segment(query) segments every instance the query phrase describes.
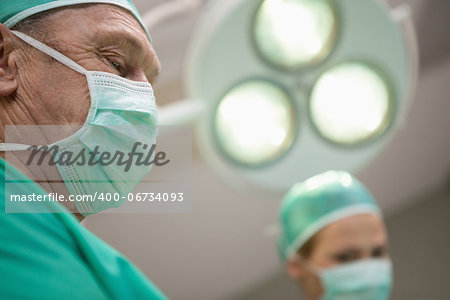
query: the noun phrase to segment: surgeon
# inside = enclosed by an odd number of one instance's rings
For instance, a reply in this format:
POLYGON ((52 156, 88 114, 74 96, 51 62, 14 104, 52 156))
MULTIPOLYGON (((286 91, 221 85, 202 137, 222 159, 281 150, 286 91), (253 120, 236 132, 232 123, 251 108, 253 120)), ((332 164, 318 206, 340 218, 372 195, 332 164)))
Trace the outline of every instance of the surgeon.
MULTIPOLYGON (((152 283, 126 258, 80 225, 79 220, 119 204, 98 201, 62 204, 58 202, 22 202, 10 208, 10 200, 17 196, 25 195, 29 199, 40 199, 50 193, 60 192, 66 196, 104 192, 124 194, 131 191, 136 184, 150 172, 151 166, 129 165, 130 172, 125 172, 120 166, 75 164, 47 165, 48 168, 32 169, 19 155, 35 143, 31 140, 42 133, 28 135, 19 131, 20 139, 12 142, 6 138, 7 127, 22 125, 37 128, 41 125, 76 126, 78 130, 70 131, 59 130, 47 135, 47 142, 38 145, 59 147, 69 153, 85 153, 94 150, 124 151, 135 142, 154 143, 157 132, 157 112, 152 88, 160 69, 159 61, 151 44, 151 40, 135 7, 130 0, 1 0, 0 5, 0 242, 0 299, 166 299, 163 293, 152 283), (51 172, 64 184, 59 186, 51 180, 33 180, 32 178, 49 178, 51 172)), ((64 154, 55 154, 56 158, 61 158, 64 154)))
POLYGON ((281 235, 279 241, 279 250, 289 276, 298 283, 306 299, 311 300, 389 300, 392 282, 392 266, 388 252, 387 236, 381 212, 369 191, 355 178, 347 172, 339 171, 330 171, 311 178, 304 182, 296 184, 286 195, 282 203, 280 211, 281 235))

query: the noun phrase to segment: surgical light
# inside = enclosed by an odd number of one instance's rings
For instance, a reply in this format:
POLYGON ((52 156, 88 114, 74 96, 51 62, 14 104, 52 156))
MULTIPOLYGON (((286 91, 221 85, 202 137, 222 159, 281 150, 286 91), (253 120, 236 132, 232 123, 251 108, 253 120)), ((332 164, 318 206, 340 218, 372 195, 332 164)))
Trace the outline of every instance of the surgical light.
POLYGON ((278 86, 265 80, 254 80, 242 83, 230 90, 219 102, 214 119, 215 136, 220 147, 229 158, 241 164, 251 166, 258 166, 276 159, 286 151, 291 143, 295 132, 294 119, 294 110, 291 100, 285 91, 278 86))
POLYGON ((333 67, 323 73, 318 80, 313 89, 310 99, 310 117, 321 135, 328 140, 342 145, 356 145, 380 135, 387 127, 392 120, 394 104, 390 88, 384 77, 376 70, 367 64, 356 62, 346 62, 333 67))
POLYGON ((283 193, 295 183, 331 169, 355 172, 368 164, 389 143, 404 117, 415 89, 418 69, 417 43, 408 5, 391 10, 383 0, 213 0, 208 2, 192 36, 187 55, 185 81, 186 100, 161 109, 159 114, 162 124, 177 124, 191 122, 195 125, 198 149, 209 166, 221 179, 237 190, 265 196, 274 193, 283 193))
POLYGON ((253 27, 253 33, 256 46, 262 57, 269 63, 281 68, 291 70, 320 61, 329 54, 335 41, 337 27, 336 13, 333 6, 329 0, 264 0, 257 12, 253 27))

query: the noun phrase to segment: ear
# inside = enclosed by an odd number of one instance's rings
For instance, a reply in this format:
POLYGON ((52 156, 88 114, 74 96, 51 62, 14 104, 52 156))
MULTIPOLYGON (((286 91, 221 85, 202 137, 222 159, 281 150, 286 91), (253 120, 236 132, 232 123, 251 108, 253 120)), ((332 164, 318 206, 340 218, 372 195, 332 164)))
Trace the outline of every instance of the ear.
POLYGON ((300 261, 294 260, 288 260, 286 263, 286 269, 289 276, 290 277, 293 279, 297 279, 297 280, 302 278, 305 277, 305 270, 303 266, 300 261))
POLYGON ((14 47, 14 34, 4 25, 0 23, 0 97, 5 97, 9 96, 15 92, 18 87, 18 83, 16 79, 16 71, 15 62, 10 55, 11 51, 14 47))

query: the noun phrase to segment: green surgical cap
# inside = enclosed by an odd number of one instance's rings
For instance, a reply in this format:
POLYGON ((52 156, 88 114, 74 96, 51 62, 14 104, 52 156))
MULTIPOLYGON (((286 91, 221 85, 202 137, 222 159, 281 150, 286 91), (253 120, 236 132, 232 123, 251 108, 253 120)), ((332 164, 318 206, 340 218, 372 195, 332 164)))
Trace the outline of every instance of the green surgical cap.
POLYGON ((72 5, 83 4, 109 4, 118 6, 123 8, 130 12, 139 22, 146 33, 150 42, 151 42, 151 37, 137 9, 131 0, 0 0, 0 23, 2 23, 9 28, 11 28, 21 21, 35 14, 53 9, 72 5))
POLYGON ((339 171, 328 171, 328 172, 315 176, 303 182, 294 185, 284 198, 280 209, 280 213, 279 217, 281 225, 281 232, 278 243, 280 255, 283 261, 293 256, 313 235, 326 226, 343 218, 359 214, 374 214, 381 215, 381 212, 373 197, 363 184, 347 172, 339 171))

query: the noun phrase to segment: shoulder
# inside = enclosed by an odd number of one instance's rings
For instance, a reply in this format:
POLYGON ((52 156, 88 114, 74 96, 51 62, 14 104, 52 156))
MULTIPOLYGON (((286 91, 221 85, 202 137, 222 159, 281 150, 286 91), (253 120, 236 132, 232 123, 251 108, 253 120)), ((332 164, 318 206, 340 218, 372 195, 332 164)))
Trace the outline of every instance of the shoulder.
POLYGON ((67 226, 72 221, 71 216, 52 213, 57 205, 45 205, 41 203, 18 202, 11 206, 7 205, 12 195, 41 195, 45 193, 40 187, 0 159, 0 241, 0 279, 0 296, 10 299, 34 299, 38 294, 40 298, 55 299, 81 299, 81 291, 100 299, 105 298, 102 290, 84 261, 78 246, 67 226), (8 209, 12 210, 15 213, 8 213, 8 209), (62 218, 67 219, 65 223, 62 218))

